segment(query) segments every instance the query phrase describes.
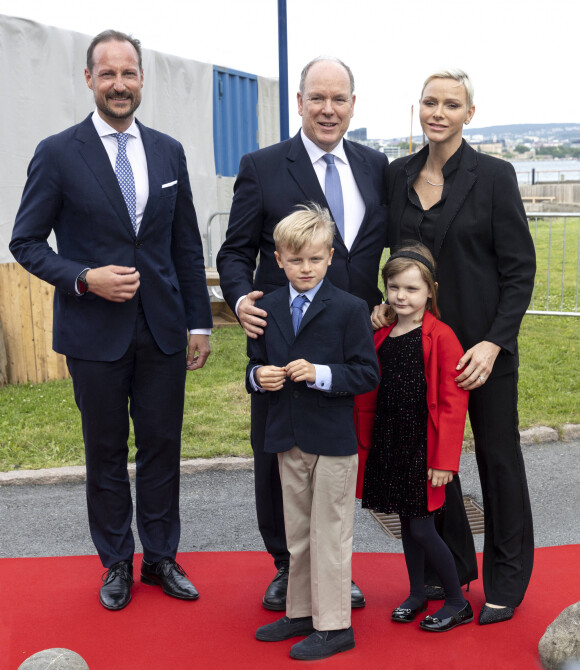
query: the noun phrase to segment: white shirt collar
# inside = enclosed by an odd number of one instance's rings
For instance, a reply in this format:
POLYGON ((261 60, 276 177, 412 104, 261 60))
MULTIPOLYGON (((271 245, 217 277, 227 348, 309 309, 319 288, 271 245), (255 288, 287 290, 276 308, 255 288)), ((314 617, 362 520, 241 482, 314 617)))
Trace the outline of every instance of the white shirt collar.
MULTIPOLYGON (((92 120, 96 130, 100 137, 108 136, 118 132, 102 119, 97 110, 95 110, 92 116, 92 120)), ((139 138, 140 134, 138 127, 134 118, 128 129, 124 131, 126 133, 134 137, 139 138)))
POLYGON ((300 293, 294 289, 294 287, 289 282, 290 298, 290 305, 296 296, 301 295, 305 295, 308 299, 310 304, 313 301, 314 297, 320 288, 324 279, 324 277, 316 286, 306 292, 300 293))
POLYGON ((331 152, 327 152, 323 149, 322 149, 306 136, 303 129, 301 129, 301 138, 312 163, 314 163, 319 160, 327 153, 331 153, 342 162, 348 165, 349 163, 344 149, 343 138, 341 138, 339 143, 331 152))

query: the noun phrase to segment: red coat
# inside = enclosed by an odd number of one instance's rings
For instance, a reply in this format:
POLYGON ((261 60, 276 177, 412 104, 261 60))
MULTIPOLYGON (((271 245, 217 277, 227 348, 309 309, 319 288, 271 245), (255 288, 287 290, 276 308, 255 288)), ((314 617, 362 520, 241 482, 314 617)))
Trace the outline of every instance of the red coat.
MULTIPOLYGON (((464 352, 456 336, 449 326, 438 320, 429 312, 425 312, 422 327, 422 340, 427 390, 426 396, 428 407, 427 446, 427 467, 452 471, 455 475, 458 471, 468 403, 468 392, 459 388, 454 380, 457 375, 456 366, 464 352)), ((362 497, 363 480, 366 462, 372 443, 374 421, 376 413, 378 386, 376 390, 355 397, 355 422, 358 444, 359 461, 356 496, 362 497)), ((445 498, 445 487, 432 488, 425 472, 425 480, 427 488, 427 504, 429 512, 435 510, 443 505, 445 498)), ((393 328, 395 324, 375 331, 374 339, 377 355, 382 344, 393 328)))

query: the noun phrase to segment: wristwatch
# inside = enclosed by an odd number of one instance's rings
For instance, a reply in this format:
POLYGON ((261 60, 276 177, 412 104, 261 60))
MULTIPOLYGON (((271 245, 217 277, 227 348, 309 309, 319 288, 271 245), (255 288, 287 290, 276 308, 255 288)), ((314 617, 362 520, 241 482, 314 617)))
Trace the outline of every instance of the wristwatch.
POLYGON ((80 295, 84 295, 88 292, 89 288, 88 283, 86 279, 86 276, 89 270, 89 267, 81 272, 77 278, 76 282, 77 286, 77 290, 80 295))

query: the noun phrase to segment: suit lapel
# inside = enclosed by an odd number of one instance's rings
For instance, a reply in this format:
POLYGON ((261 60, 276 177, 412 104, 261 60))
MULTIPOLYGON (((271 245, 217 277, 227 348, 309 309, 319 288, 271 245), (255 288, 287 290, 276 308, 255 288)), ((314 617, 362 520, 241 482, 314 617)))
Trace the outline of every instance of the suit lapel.
POLYGON ((160 195, 160 187, 163 182, 162 168, 163 164, 159 143, 157 136, 139 122, 137 121, 146 155, 149 186, 149 193, 147 202, 139 230, 139 237, 144 229, 146 231, 147 225, 156 209, 160 195))
POLYGON ((281 300, 276 300, 269 309, 269 316, 278 326, 284 338, 289 346, 291 346, 295 339, 290 310, 290 305, 289 288, 285 292, 285 299, 281 300))
POLYGON ((307 152, 305 148, 299 133, 291 140, 289 150, 286 156, 289 174, 303 192, 306 201, 318 202, 327 207, 329 207, 307 152))
POLYGON ((116 176, 107 153, 90 117, 80 124, 76 133, 76 137, 79 152, 96 179, 120 220, 130 233, 134 235, 132 224, 125 201, 116 176))
POLYGON ((438 220, 436 227, 434 246, 434 255, 437 260, 446 235, 449 228, 477 179, 475 171, 477 164, 476 152, 465 143, 463 149, 461 160, 451 190, 448 195, 438 220))

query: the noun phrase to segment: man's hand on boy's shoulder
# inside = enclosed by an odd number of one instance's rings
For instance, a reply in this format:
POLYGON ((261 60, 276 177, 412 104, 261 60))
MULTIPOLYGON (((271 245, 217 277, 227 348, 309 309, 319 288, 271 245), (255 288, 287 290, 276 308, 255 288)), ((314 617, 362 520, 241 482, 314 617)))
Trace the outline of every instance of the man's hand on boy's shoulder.
POLYGON ((289 363, 285 366, 286 374, 293 382, 303 382, 316 383, 316 370, 314 365, 303 359, 299 359, 289 363))
POLYGON ((270 365, 266 365, 257 368, 254 375, 259 387, 267 391, 277 391, 282 389, 287 375, 287 368, 270 365))

